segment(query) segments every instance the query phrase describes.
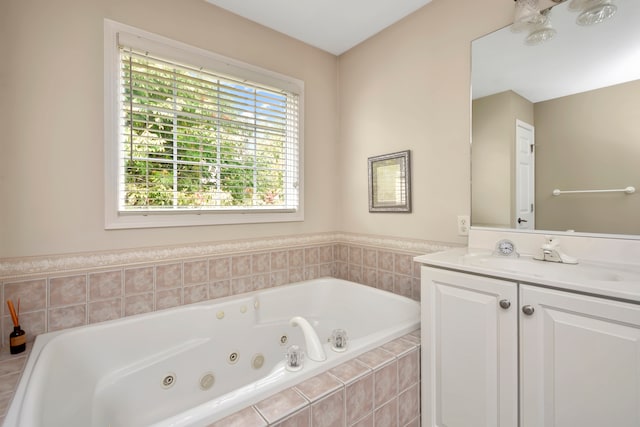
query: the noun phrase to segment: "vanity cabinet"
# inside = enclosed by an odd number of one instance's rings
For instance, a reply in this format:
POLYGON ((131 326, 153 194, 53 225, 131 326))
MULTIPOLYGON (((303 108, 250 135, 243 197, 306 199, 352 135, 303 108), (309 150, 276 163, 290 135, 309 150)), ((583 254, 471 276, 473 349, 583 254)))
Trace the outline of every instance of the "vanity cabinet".
POLYGON ((423 426, 444 427, 595 427, 610 426, 623 427, 640 426, 640 305, 523 284, 511 281, 422 266, 422 311, 423 367, 422 396, 423 426))
POLYGON ((517 312, 517 286, 512 282, 459 273, 422 266, 422 396, 423 426, 454 427, 478 427, 517 426, 518 393, 517 312))

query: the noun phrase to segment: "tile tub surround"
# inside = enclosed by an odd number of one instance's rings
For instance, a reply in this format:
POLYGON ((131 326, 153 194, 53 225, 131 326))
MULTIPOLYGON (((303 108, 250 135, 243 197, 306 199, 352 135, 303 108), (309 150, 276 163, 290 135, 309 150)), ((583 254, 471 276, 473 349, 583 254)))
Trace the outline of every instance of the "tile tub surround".
POLYGON ((351 426, 402 427, 420 425, 420 331, 415 331, 363 354, 328 371, 311 378, 212 424, 208 427, 223 427, 306 426, 310 427, 351 426))
POLYGON ((420 265, 412 260, 414 256, 449 248, 443 244, 403 239, 342 233, 320 233, 320 234, 195 246, 143 249, 127 252, 102 253, 32 259, 0 260, 0 329, 2 333, 0 347, 8 347, 8 338, 13 326, 6 305, 6 300, 20 301, 20 322, 30 342, 40 334, 216 298, 327 276, 339 278, 375 287, 415 299, 420 300, 420 265))
MULTIPOLYGON (((345 279, 393 292, 419 300, 420 265, 411 261, 413 256, 452 248, 444 244, 405 239, 343 233, 323 233, 312 235, 184 247, 40 258, 0 260, 0 329, 3 335, 0 344, 0 426, 23 368, 26 352, 20 355, 9 355, 8 339, 12 326, 5 300, 21 301, 20 322, 28 337, 28 351, 35 336, 39 334, 157 310, 174 306, 325 276, 345 279)), ((386 409, 391 413, 393 404, 386 409)))
MULTIPOLYGON (((311 427, 330 426, 354 426, 399 427, 420 426, 420 330, 416 330, 348 361, 328 371, 311 378, 210 425, 210 427, 305 426, 311 427)), ((10 355, 7 348, 0 350, 0 425, 3 425, 4 416, 32 346, 28 345, 27 351, 19 355, 10 355)))

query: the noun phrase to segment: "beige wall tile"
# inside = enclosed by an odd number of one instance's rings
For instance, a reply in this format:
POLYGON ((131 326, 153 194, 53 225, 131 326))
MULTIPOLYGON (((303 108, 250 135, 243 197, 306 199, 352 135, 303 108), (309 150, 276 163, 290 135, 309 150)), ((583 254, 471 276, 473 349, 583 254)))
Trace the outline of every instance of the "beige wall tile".
POLYGON ((363 271, 363 284, 373 287, 377 287, 378 285, 378 270, 376 269, 368 268, 364 268, 363 271))
POLYGON ((300 268, 304 266, 304 249, 294 249, 288 251, 288 266, 291 270, 291 268, 300 268))
POLYGON ((420 412, 420 394, 419 385, 416 384, 398 396, 398 413, 399 425, 404 426, 419 416, 420 412))
POLYGON ((398 426, 398 400, 397 398, 390 401, 386 404, 375 411, 374 416, 374 427, 381 427, 398 426))
POLYGON ((373 414, 370 414, 355 423, 351 425, 348 426, 350 427, 373 427, 374 425, 373 414))
POLYGON ((416 349, 416 345, 409 341, 402 338, 399 338, 394 340, 383 345, 382 346, 383 349, 397 356, 401 356, 409 352, 416 349))
POLYGON ((319 277, 319 269, 317 265, 312 265, 314 266, 308 266, 304 268, 304 280, 311 280, 315 279, 319 277))
POLYGON ((362 265, 362 261, 363 255, 362 248, 357 246, 349 246, 349 263, 351 264, 358 265, 362 265))
POLYGON ((344 393, 344 389, 340 389, 340 390, 311 405, 311 409, 312 427, 337 427, 345 425, 345 409, 344 404, 345 400, 344 393))
POLYGON ((349 249, 347 245, 342 244, 338 244, 334 246, 334 252, 335 260, 338 261, 348 263, 349 259, 349 249))
POLYGON ((270 268, 271 262, 271 253, 260 253, 252 255, 252 274, 266 273, 270 272, 271 266, 270 268))
POLYGON ((378 251, 378 268, 385 271, 394 272, 394 255, 392 252, 382 251, 378 251))
POLYGON ((364 248, 363 249, 363 264, 365 267, 372 268, 378 268, 378 264, 377 255, 378 251, 374 249, 364 248))
POLYGON ((325 372, 302 382, 295 387, 298 392, 311 402, 318 400, 327 395, 341 388, 342 388, 342 383, 333 376, 325 372))
POLYGON ((348 280, 349 274, 349 265, 346 263, 340 262, 336 262, 336 274, 337 278, 345 280, 348 280))
POLYGON ((184 294, 184 304, 188 304, 207 300, 209 297, 208 292, 209 288, 209 284, 200 284, 202 285, 190 286, 185 286, 183 290, 184 294))
POLYGON ((350 264, 349 266, 348 273, 348 280, 353 282, 360 283, 363 281, 363 269, 361 265, 354 265, 350 264))
POLYGON ((333 246, 334 245, 325 245, 318 248, 319 250, 319 262, 320 264, 329 263, 334 261, 333 246))
POLYGON ((158 265, 155 267, 156 281, 156 290, 160 290, 173 289, 182 287, 183 282, 182 277, 182 263, 173 263, 171 264, 158 265))
POLYGON ((78 275, 74 276, 49 278, 49 307, 56 307, 84 303, 86 303, 87 299, 87 279, 86 275, 78 275))
POLYGON ((413 273, 412 256, 404 254, 394 253, 394 270, 396 273, 405 275, 412 276, 413 273))
POLYGON ((311 421, 310 417, 311 415, 311 411, 309 407, 303 409, 292 415, 283 421, 277 423, 272 426, 275 427, 311 427, 311 421))
POLYGON ((285 271, 278 271, 272 272, 270 277, 271 281, 270 282, 271 286, 279 286, 290 283, 289 282, 289 275, 287 270, 283 270, 285 271))
POLYGON ((304 269, 302 268, 290 268, 289 271, 289 280, 288 278, 289 283, 293 283, 303 281, 304 279, 304 269))
POLYGON ((14 373, 16 374, 11 374, 4 376, 0 382, 0 393, 8 393, 13 391, 17 384, 20 378, 21 373, 14 373))
POLYGON ((20 373, 26 363, 27 359, 27 352, 23 353, 20 355, 11 355, 7 352, 6 354, 7 358, 0 360, 0 377, 7 375, 16 373, 20 373))
POLYGON ((394 355, 380 348, 376 348, 365 353, 359 356, 357 359, 359 362, 372 369, 377 369, 382 366, 394 360, 394 355))
POLYGON ((222 280, 220 281, 216 281, 209 284, 209 298, 213 299, 225 297, 231 295, 231 280, 222 280))
POLYGON ((182 289, 170 289, 168 290, 162 290, 156 292, 155 300, 155 304, 156 310, 159 310, 173 307, 178 306, 182 304, 182 289))
POLYGON ((59 308, 55 308, 48 310, 48 331, 54 331, 85 325, 87 322, 86 304, 78 305, 59 308))
POLYGON ((222 258, 217 258, 209 260, 209 272, 211 281, 218 281, 228 279, 230 279, 231 275, 231 258, 227 257, 222 258))
POLYGON ((336 268, 335 263, 328 263, 326 264, 320 264, 318 268, 318 271, 319 277, 335 277, 336 273, 336 268))
POLYGON ((236 277, 249 276, 251 273, 251 255, 240 255, 238 256, 233 256, 231 259, 231 271, 232 277, 236 277))
POLYGON ((253 285, 253 280, 251 276, 245 277, 235 278, 231 280, 231 294, 234 295, 250 292, 254 290, 253 285))
POLYGON ((271 287, 271 277, 269 273, 267 273, 263 274, 255 275, 251 277, 252 285, 252 289, 255 290, 260 290, 265 289, 271 287))
POLYGON ((148 267, 133 268, 125 269, 124 273, 125 281, 125 295, 135 294, 154 291, 154 268, 150 266, 148 267))
POLYGON ((184 273, 184 280, 183 282, 185 286, 189 285, 204 284, 209 281, 208 261, 204 260, 194 261, 184 262, 183 269, 184 273))
POLYGON ((346 387, 346 400, 347 422, 348 425, 357 421, 373 411, 374 407, 373 401, 374 395, 374 379, 373 374, 370 373, 354 382, 346 387))
POLYGON ((305 248, 304 251, 304 262, 305 266, 309 266, 318 264, 319 262, 319 249, 316 247, 313 247, 309 248, 305 248))
POLYGON ((127 316, 151 312, 154 310, 154 296, 153 292, 149 292, 142 294, 138 294, 125 297, 125 316, 127 316))
POLYGON ((46 279, 39 279, 20 282, 8 283, 4 283, 4 297, 2 302, 2 306, 4 314, 9 314, 6 301, 11 299, 17 312, 18 309, 18 299, 20 299, 20 310, 21 314, 27 312, 45 309, 47 300, 46 295, 46 279))
POLYGON ((120 318, 122 313, 122 298, 114 298, 116 299, 105 300, 93 302, 89 304, 89 310, 88 319, 90 324, 120 318))
POLYGON ((288 267, 288 251, 276 251, 271 253, 271 271, 282 270, 286 270, 288 267))
POLYGON ((253 407, 250 407, 235 413, 219 421, 209 425, 208 427, 266 427, 267 425, 266 421, 261 417, 253 407))
POLYGON ((420 352, 416 348, 405 355, 398 358, 398 390, 401 392, 420 381, 420 360, 419 362, 420 352))
POLYGON ((413 281, 412 277, 398 274, 394 274, 394 283, 393 292, 399 295, 411 298, 413 293, 413 281))
POLYGON ((257 403, 255 407, 267 422, 272 423, 277 422, 303 408, 308 402, 298 393, 292 388, 290 388, 267 398, 257 403))
POLYGON ((375 406, 378 407, 387 402, 397 394, 397 385, 398 381, 397 370, 397 361, 394 360, 393 362, 378 369, 374 373, 375 388, 374 401, 375 406))
POLYGON ((378 270, 378 288, 389 292, 393 292, 394 281, 394 277, 393 273, 385 271, 378 270))
POLYGON ((122 296, 122 273, 121 269, 116 271, 109 271, 105 272, 91 273, 88 275, 89 281, 89 300, 94 301, 108 299, 122 296))
POLYGON ((345 362, 330 370, 329 373, 334 376, 338 379, 344 384, 348 384, 372 372, 370 368, 358 361, 354 359, 345 362))

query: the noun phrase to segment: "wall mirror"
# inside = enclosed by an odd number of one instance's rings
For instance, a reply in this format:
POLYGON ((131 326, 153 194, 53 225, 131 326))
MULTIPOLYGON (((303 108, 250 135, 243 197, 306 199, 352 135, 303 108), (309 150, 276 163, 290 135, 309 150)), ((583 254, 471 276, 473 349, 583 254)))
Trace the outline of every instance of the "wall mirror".
POLYGON ((527 34, 514 32, 511 25, 472 42, 472 82, 471 223, 473 227, 605 234, 623 238, 640 238, 640 24, 640 0, 611 0, 617 7, 616 15, 599 24, 586 26, 577 24, 576 0, 570 0, 552 7, 548 16, 556 34, 552 39, 533 46, 524 43, 527 34), (614 191, 580 192, 595 190, 621 190, 634 186, 635 192, 614 191), (562 194, 554 195, 554 190, 560 190, 562 194))

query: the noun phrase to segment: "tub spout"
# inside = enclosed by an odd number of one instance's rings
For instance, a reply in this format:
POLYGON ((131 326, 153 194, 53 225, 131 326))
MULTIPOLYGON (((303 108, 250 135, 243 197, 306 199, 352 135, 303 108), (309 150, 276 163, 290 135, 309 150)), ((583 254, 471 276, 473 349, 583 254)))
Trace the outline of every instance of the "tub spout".
POLYGON ((326 360, 326 355, 323 348, 322 343, 315 330, 309 322, 304 317, 296 316, 291 318, 289 322, 291 326, 298 326, 301 328, 305 338, 306 350, 307 357, 312 360, 320 362, 326 360))

